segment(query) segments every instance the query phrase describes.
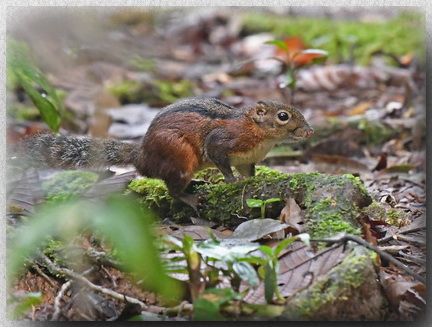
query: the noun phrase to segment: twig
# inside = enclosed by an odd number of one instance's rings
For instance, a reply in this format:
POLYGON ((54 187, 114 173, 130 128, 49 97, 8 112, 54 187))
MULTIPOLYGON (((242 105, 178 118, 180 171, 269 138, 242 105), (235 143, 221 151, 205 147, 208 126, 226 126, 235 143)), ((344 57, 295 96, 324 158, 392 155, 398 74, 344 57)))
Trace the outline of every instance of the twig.
MULTIPOLYGON (((59 317, 61 313, 60 302, 61 298, 63 298, 65 293, 70 287, 73 281, 74 280, 70 280, 65 283, 62 286, 55 299, 54 304, 54 308, 55 308, 51 321, 58 321, 59 317)), ((81 274, 84 276, 94 271, 94 267, 89 268, 81 274)))
POLYGON ((117 268, 118 269, 122 267, 121 263, 110 258, 106 252, 102 251, 98 251, 93 248, 90 248, 85 251, 85 255, 87 256, 95 262, 101 265, 117 268))
POLYGON ((416 227, 402 231, 400 231, 397 233, 393 235, 386 237, 383 238, 379 240, 378 241, 379 244, 385 243, 391 240, 397 240, 397 236, 399 235, 411 233, 423 230, 427 227, 424 226, 422 227, 416 227))
POLYGON ((33 264, 32 267, 32 268, 36 270, 37 273, 45 279, 48 283, 49 284, 53 287, 57 287, 57 285, 53 282, 51 278, 42 271, 37 264, 33 264))
POLYGON ((83 276, 74 272, 70 269, 57 267, 47 256, 43 255, 42 257, 44 261, 47 265, 49 269, 53 271, 54 273, 64 275, 72 279, 80 282, 92 290, 118 300, 126 302, 140 305, 143 309, 147 309, 147 305, 139 300, 125 295, 103 287, 94 284, 87 279, 83 276))
POLYGON ((177 316, 181 314, 184 315, 191 315, 193 311, 193 305, 185 301, 184 301, 177 306, 169 308, 166 308, 163 312, 163 314, 169 317, 177 316))
POLYGON ((338 239, 312 239, 309 241, 320 242, 324 242, 333 244, 334 243, 353 241, 377 253, 384 259, 390 262, 400 269, 413 277, 424 284, 426 284, 426 279, 418 274, 414 272, 398 260, 389 254, 381 250, 377 247, 358 237, 353 235, 345 235, 338 239))
POLYGON ((61 312, 60 303, 61 298, 63 298, 65 293, 70 287, 72 283, 72 280, 69 280, 69 281, 63 284, 60 290, 55 298, 54 305, 54 309, 55 309, 51 319, 51 321, 58 321, 61 312))

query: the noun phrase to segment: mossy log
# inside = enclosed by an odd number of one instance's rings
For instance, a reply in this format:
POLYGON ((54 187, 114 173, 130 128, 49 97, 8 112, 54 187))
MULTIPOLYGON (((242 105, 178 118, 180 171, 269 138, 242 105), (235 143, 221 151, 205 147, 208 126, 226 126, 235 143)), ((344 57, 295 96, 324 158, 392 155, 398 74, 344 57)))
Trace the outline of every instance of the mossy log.
MULTIPOLYGON (((359 179, 351 175, 330 175, 315 173, 285 174, 263 167, 258 167, 256 176, 231 184, 224 183, 223 178, 212 170, 207 170, 198 174, 197 178, 211 182, 207 184, 194 186, 192 192, 198 196, 199 201, 198 210, 201 218, 218 223, 229 223, 239 217, 245 217, 249 219, 259 218, 261 214, 260 208, 249 208, 246 203, 246 199, 257 199, 264 200, 272 198, 278 198, 282 200, 267 204, 265 212, 267 218, 278 218, 287 198, 293 198, 305 212, 307 220, 307 232, 313 237, 327 237, 342 231, 354 234, 360 234, 357 219, 360 215, 360 209, 372 203, 371 198, 359 179)), ((142 201, 162 217, 172 217, 177 222, 188 221, 189 217, 194 216, 193 210, 185 205, 172 200, 163 183, 158 180, 144 179, 134 180, 130 185, 130 189, 142 195, 142 201)))
POLYGON ((334 267, 326 274, 318 277, 305 289, 304 289, 288 300, 284 313, 276 319, 279 320, 292 320, 335 321, 348 321, 383 320, 388 313, 389 306, 376 273, 374 262, 376 257, 375 253, 360 246, 354 246, 347 257, 338 265, 334 267))

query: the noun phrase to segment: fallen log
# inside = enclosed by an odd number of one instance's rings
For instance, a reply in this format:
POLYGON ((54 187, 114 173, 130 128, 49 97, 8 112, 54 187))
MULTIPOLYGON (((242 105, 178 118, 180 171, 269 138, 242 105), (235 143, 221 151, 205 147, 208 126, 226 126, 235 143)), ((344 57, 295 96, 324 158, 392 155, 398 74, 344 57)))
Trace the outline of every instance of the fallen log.
MULTIPOLYGON (((372 199, 359 179, 350 174, 342 175, 329 175, 317 173, 285 174, 263 167, 258 167, 256 176, 231 184, 226 184, 221 175, 214 170, 205 170, 196 177, 209 181, 210 183, 194 186, 192 191, 199 198, 198 211, 201 218, 220 224, 229 224, 235 221, 241 222, 245 219, 254 219, 262 217, 260 208, 250 208, 247 204, 247 199, 255 199, 264 201, 271 198, 276 198, 280 200, 266 205, 265 212, 267 218, 278 218, 285 205, 285 199, 293 198, 305 212, 306 218, 307 231, 313 237, 329 237, 341 231, 358 235, 360 226, 357 220, 360 215, 360 209, 372 203, 372 199), (244 217, 242 221, 239 217, 244 217)), ((187 221, 195 214, 193 210, 184 204, 173 201, 162 181, 151 179, 143 178, 132 181, 129 187, 132 191, 141 194, 141 201, 162 217, 171 217, 177 222, 187 221)))

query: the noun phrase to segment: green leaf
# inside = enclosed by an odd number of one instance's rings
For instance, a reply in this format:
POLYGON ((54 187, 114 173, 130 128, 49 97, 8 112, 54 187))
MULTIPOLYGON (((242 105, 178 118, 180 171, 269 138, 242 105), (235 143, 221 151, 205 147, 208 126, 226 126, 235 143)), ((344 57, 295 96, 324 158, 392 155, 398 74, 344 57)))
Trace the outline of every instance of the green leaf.
POLYGON ((266 203, 264 204, 276 202, 280 202, 282 200, 279 198, 272 198, 268 199, 264 201, 266 203))
POLYGON ((264 205, 264 201, 259 199, 254 199, 250 198, 246 200, 246 204, 251 208, 258 208, 264 205))
POLYGON ((260 245, 252 243, 241 245, 231 246, 220 244, 215 243, 211 241, 204 241, 197 245, 197 252, 206 257, 226 262, 233 262, 246 257, 249 253, 254 251, 258 249, 260 245))
POLYGON ((268 41, 264 43, 267 44, 271 44, 275 45, 282 50, 286 51, 284 52, 289 52, 289 49, 286 43, 280 40, 271 40, 273 41, 268 41))
POLYGON ((267 260, 260 257, 252 256, 248 255, 250 256, 244 258, 240 258, 237 260, 242 261, 244 261, 253 264, 264 265, 267 261, 267 260))
POLYGON ((317 49, 305 49, 307 50, 303 50, 299 53, 304 54, 312 54, 319 55, 319 57, 312 58, 312 64, 317 64, 325 61, 328 57, 328 52, 323 50, 317 49))
POLYGON ((195 247, 194 239, 190 236, 188 235, 184 235, 182 242, 183 248, 183 250, 186 255, 192 251, 195 247))
POLYGON ((320 55, 324 57, 328 57, 328 52, 320 49, 306 49, 299 52, 302 54, 313 54, 320 55))
POLYGON ((231 289, 226 288, 218 289, 213 288, 205 291, 194 303, 194 315, 193 320, 198 321, 222 321, 226 320, 224 316, 220 313, 220 307, 225 304, 231 301, 236 300, 241 300, 244 296, 231 289))
POLYGON ((194 303, 194 312, 193 321, 225 321, 226 319, 220 312, 218 304, 212 301, 202 298, 198 298, 194 303))
POLYGON ((163 236, 163 240, 164 244, 161 246, 165 246, 168 248, 172 250, 178 251, 182 251, 183 249, 183 245, 182 241, 170 235, 165 235, 163 236))
POLYGON ((275 292, 276 280, 276 275, 271 264, 271 262, 268 262, 264 267, 264 276, 265 274, 264 281, 264 292, 265 298, 267 303, 272 303, 273 301, 273 296, 275 292))
POLYGON ((283 249, 287 247, 292 243, 298 239, 298 237, 297 236, 293 236, 295 237, 287 238, 285 239, 280 242, 279 243, 273 250, 274 256, 277 258, 279 254, 283 249))
POLYGON ((257 273, 253 267, 252 266, 252 265, 244 261, 238 261, 240 262, 235 262, 233 265, 233 269, 238 275, 241 279, 247 282, 253 287, 257 287, 259 283, 259 281, 257 273))
POLYGON ((263 245, 264 246, 260 246, 259 249, 260 250, 264 253, 271 258, 273 257, 273 251, 271 247, 263 245))
POLYGON ((40 112, 43 119, 52 130, 57 132, 60 126, 60 113, 64 110, 62 104, 57 95, 57 94, 43 73, 39 70, 31 59, 29 54, 29 50, 25 44, 11 39, 7 43, 7 64, 9 69, 15 76, 17 81, 24 89, 40 112))
POLYGON ((271 319, 280 316, 286 309, 284 306, 280 305, 270 305, 266 304, 264 305, 260 304, 242 303, 242 307, 250 310, 255 313, 254 314, 255 317, 258 316, 269 318, 271 319))
POLYGON ((259 267, 257 271, 259 276, 261 279, 265 279, 265 266, 267 262, 265 264, 259 267))

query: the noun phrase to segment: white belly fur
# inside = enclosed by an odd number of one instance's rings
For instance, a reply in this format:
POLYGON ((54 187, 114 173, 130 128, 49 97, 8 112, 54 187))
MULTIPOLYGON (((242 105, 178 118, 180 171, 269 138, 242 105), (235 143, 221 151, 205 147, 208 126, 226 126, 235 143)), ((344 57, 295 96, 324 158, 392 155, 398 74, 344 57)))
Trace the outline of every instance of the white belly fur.
POLYGON ((262 161, 270 150, 271 150, 276 143, 275 141, 264 141, 259 145, 252 150, 248 152, 241 155, 234 155, 230 156, 230 163, 233 167, 238 165, 256 163, 262 161))

